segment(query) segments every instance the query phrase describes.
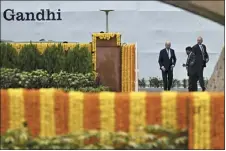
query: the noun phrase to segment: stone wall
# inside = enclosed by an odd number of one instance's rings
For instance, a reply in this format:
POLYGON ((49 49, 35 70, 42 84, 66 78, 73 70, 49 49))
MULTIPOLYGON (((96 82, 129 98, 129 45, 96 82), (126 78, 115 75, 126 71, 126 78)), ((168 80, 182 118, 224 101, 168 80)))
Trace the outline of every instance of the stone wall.
POLYGON ((223 49, 216 65, 214 69, 214 71, 210 79, 209 80, 207 87, 207 91, 224 91, 225 85, 224 86, 225 82, 224 80, 225 80, 224 76, 225 78, 225 48, 223 48, 223 49))

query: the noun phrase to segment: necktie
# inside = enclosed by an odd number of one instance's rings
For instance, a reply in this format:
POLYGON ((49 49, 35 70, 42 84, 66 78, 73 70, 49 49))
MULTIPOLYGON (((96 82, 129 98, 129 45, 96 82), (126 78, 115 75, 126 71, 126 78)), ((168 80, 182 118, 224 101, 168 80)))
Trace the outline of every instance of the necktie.
POLYGON ((204 55, 204 53, 202 45, 200 45, 200 47, 202 54, 203 60, 205 60, 204 55))
POLYGON ((167 49, 168 56, 170 59, 170 53, 169 49, 167 49))

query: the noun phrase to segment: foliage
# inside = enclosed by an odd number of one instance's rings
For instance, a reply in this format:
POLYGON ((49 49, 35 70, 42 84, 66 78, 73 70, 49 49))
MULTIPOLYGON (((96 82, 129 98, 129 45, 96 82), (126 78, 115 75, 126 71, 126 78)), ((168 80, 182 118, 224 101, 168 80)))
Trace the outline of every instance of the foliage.
POLYGON ((162 86, 163 84, 162 80, 160 78, 156 77, 150 77, 149 80, 149 86, 152 87, 158 88, 162 86))
MULTIPOLYGON (((163 80, 158 77, 149 77, 149 87, 154 88, 162 88, 163 86, 163 80)), ((183 88, 187 88, 188 86, 188 80, 186 79, 181 80, 181 81, 177 79, 173 79, 172 86, 172 88, 181 88, 179 87, 183 86, 183 88)), ((145 80, 143 77, 142 80, 138 79, 138 83, 139 87, 143 87, 143 85, 142 81, 146 81, 145 80)), ((206 85, 207 87, 208 82, 208 78, 204 78, 205 87, 206 85)))
POLYGON ((30 149, 34 150, 51 149, 175 149, 188 149, 188 137, 187 139, 188 134, 186 130, 182 130, 178 131, 170 129, 166 129, 159 126, 156 125, 152 126, 147 126, 144 130, 144 132, 139 142, 136 135, 135 137, 127 133, 123 132, 108 132, 92 130, 81 133, 77 133, 60 136, 49 138, 41 138, 39 137, 35 138, 29 135, 29 131, 27 127, 24 127, 20 129, 8 130, 5 134, 1 136, 1 149, 30 149), (99 139, 102 133, 108 133, 110 137, 110 141, 106 140, 102 143, 98 141, 93 141, 89 143, 83 143, 83 142, 91 139, 94 140, 95 138, 99 139))
POLYGON ((146 87, 146 83, 144 78, 143 78, 140 80, 139 78, 138 83, 139 87, 141 87, 145 88, 146 87))
POLYGON ((95 92, 95 91, 99 92, 100 91, 109 90, 105 87, 98 87, 96 88, 95 82, 95 78, 94 73, 88 73, 84 74, 78 73, 71 73, 63 72, 50 74, 46 71, 42 70, 37 70, 29 72, 21 71, 17 69, 11 69, 1 68, 0 70, 1 74, 0 77, 1 83, 0 88, 4 89, 11 88, 37 88, 35 89, 44 88, 61 88, 67 90, 75 90, 88 92, 89 91, 95 92))
POLYGON ((17 63, 18 54, 16 50, 16 49, 13 48, 11 44, 7 43, 0 43, 0 67, 13 68, 15 68, 16 67, 18 62, 17 63))
POLYGON ((18 66, 15 68, 17 68, 24 71, 30 71, 38 69, 40 69, 42 66, 41 54, 39 52, 37 46, 32 44, 33 43, 29 43, 31 44, 25 45, 24 46, 20 51, 18 55, 18 66))
POLYGON ((78 45, 72 49, 68 51, 67 52, 65 62, 65 71, 71 73, 77 72, 81 73, 85 73, 92 72, 92 56, 88 48, 84 47, 79 48, 81 47, 78 45))
POLYGON ((57 44, 59 45, 53 45, 49 47, 47 47, 42 56, 43 64, 43 65, 42 69, 46 70, 49 73, 58 73, 62 70, 64 69, 65 57, 65 53, 61 44, 57 44))
POLYGON ((60 44, 48 46, 42 55, 38 50, 37 45, 31 43, 22 47, 19 53, 17 53, 16 49, 13 48, 11 44, 7 43, 0 43, 1 53, 0 67, 7 68, 17 68, 23 71, 28 71, 28 72, 39 69, 45 70, 49 73, 58 73, 61 71, 65 71, 71 73, 89 73, 93 71, 92 62, 92 57, 91 53, 88 49, 87 47, 81 47, 77 44, 75 47, 68 50, 63 50, 63 46, 60 44))

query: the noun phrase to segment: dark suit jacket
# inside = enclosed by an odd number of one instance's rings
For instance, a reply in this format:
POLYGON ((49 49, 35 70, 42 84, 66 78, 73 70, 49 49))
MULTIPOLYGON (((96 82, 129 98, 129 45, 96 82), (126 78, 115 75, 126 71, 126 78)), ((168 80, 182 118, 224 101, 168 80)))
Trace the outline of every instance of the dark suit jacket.
POLYGON ((170 49, 170 52, 171 56, 169 59, 168 54, 166 49, 162 49, 160 52, 158 61, 160 68, 160 70, 163 65, 167 71, 169 71, 171 66, 174 65, 175 67, 176 61, 177 60, 176 57, 175 53, 173 49, 170 49))
POLYGON ((195 65, 196 58, 194 57, 196 57, 194 53, 193 52, 189 52, 191 53, 189 54, 187 59, 186 66, 188 74, 188 76, 192 76, 192 75, 196 74, 196 70, 193 68, 195 68, 194 63, 195 65))
POLYGON ((209 61, 209 56, 206 50, 206 47, 203 43, 202 45, 204 52, 204 61, 203 59, 202 52, 198 44, 194 45, 192 48, 192 52, 195 54, 196 58, 197 61, 196 61, 198 65, 197 66, 201 67, 199 66, 206 67, 206 62, 207 64, 206 60, 208 59, 209 61))

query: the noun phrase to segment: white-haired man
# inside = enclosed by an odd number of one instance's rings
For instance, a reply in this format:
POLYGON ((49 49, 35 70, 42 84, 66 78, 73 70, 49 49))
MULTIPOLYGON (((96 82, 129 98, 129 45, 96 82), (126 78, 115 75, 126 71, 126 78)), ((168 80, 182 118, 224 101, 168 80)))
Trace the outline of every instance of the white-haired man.
POLYGON ((195 66, 194 64, 195 68, 194 69, 196 70, 198 78, 198 80, 202 89, 202 91, 205 91, 206 89, 204 84, 203 71, 205 66, 206 68, 206 64, 209 60, 209 56, 207 52, 206 47, 203 43, 203 38, 199 36, 197 39, 197 44, 192 47, 192 51, 195 55, 196 60, 195 62, 195 66))
POLYGON ((175 66, 177 58, 176 60, 176 57, 175 52, 172 48, 171 50, 171 44, 168 40, 165 44, 165 48, 160 51, 158 62, 161 70, 162 72, 163 83, 164 87, 164 91, 170 90, 172 85, 173 77, 173 69, 175 66))

